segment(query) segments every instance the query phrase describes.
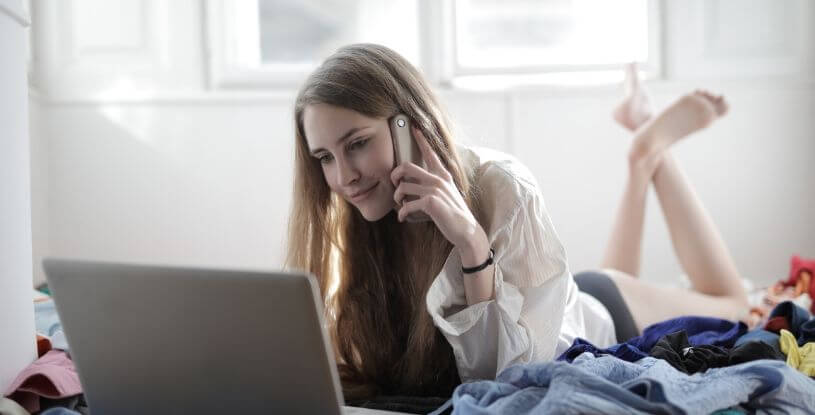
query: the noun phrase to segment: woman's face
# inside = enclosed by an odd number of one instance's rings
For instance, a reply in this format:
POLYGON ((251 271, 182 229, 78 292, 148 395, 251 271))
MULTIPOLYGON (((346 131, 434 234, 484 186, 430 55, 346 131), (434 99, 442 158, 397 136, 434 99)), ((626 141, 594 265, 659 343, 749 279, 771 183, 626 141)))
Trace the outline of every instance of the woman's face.
POLYGON ((390 174, 394 167, 394 153, 392 140, 387 120, 383 118, 371 118, 352 110, 326 104, 314 104, 306 107, 303 114, 303 124, 307 142, 311 155, 320 161, 327 184, 331 189, 357 208, 366 220, 375 221, 380 219, 396 206, 393 199, 394 187, 390 179, 390 174))

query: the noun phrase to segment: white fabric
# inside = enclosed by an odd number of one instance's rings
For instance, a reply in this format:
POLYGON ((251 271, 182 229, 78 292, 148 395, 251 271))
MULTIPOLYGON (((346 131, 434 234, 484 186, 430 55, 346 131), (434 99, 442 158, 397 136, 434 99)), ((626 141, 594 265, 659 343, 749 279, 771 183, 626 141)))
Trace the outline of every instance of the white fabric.
POLYGON ((601 303, 589 295, 578 291, 567 264, 566 254, 549 217, 535 179, 526 167, 511 156, 491 150, 459 147, 458 151, 464 164, 476 170, 476 184, 481 190, 481 214, 479 218, 495 252, 494 281, 495 299, 467 307, 459 252, 454 247, 443 268, 430 287, 426 303, 434 322, 452 346, 461 380, 494 379, 499 372, 513 364, 551 361, 568 348, 576 337, 581 337, 600 347, 605 347, 616 343, 613 323, 609 313, 601 303))

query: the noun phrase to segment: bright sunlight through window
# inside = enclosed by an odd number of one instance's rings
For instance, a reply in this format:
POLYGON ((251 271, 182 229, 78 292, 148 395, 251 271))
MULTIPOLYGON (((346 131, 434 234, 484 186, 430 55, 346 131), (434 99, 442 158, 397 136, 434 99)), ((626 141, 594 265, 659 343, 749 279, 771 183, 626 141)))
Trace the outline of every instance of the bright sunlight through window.
POLYGON ((659 73, 659 54, 658 0, 260 0, 208 0, 213 38, 213 79, 225 85, 285 86, 297 85, 322 60, 342 45, 360 42, 380 43, 394 49, 421 68, 432 82, 465 86, 468 81, 477 87, 500 88, 513 83, 527 84, 544 78, 547 84, 584 84, 614 82, 621 78, 623 64, 637 61, 647 78, 659 73))
POLYGON ((646 0, 617 0, 613 1, 593 0, 456 0, 455 8, 456 63, 460 73, 492 72, 519 69, 528 72, 604 68, 634 61, 643 62, 648 59, 648 17, 646 0))

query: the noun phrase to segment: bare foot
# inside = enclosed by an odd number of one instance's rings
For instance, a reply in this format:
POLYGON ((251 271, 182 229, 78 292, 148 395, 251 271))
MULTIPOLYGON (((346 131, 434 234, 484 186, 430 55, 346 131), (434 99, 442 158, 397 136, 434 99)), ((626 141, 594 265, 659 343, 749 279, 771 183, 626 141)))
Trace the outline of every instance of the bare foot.
POLYGON ((708 100, 714 107, 718 117, 725 115, 729 108, 727 103, 722 95, 715 95, 706 90, 701 90, 697 89, 693 93, 702 96, 708 100))
POLYGON ((721 95, 714 95, 704 90, 697 90, 692 93, 684 95, 655 117, 645 123, 636 134, 629 156, 632 161, 651 160, 655 162, 662 152, 678 140, 704 128, 726 113, 729 107, 721 95))
POLYGON ((625 91, 625 95, 622 101, 614 109, 612 114, 614 119, 624 127, 632 132, 636 130, 652 116, 652 109, 649 97, 641 83, 638 75, 636 63, 631 63, 626 66, 626 74, 624 83, 625 91))

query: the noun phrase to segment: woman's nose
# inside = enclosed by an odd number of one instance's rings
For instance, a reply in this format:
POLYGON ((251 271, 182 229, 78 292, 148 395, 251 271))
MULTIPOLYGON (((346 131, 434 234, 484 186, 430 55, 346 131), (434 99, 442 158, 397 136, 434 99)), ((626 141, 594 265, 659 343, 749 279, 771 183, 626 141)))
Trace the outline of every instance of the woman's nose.
POLYGON ((340 185, 345 186, 349 185, 353 183, 359 179, 360 175, 358 170, 353 163, 348 160, 338 160, 338 180, 340 185))

